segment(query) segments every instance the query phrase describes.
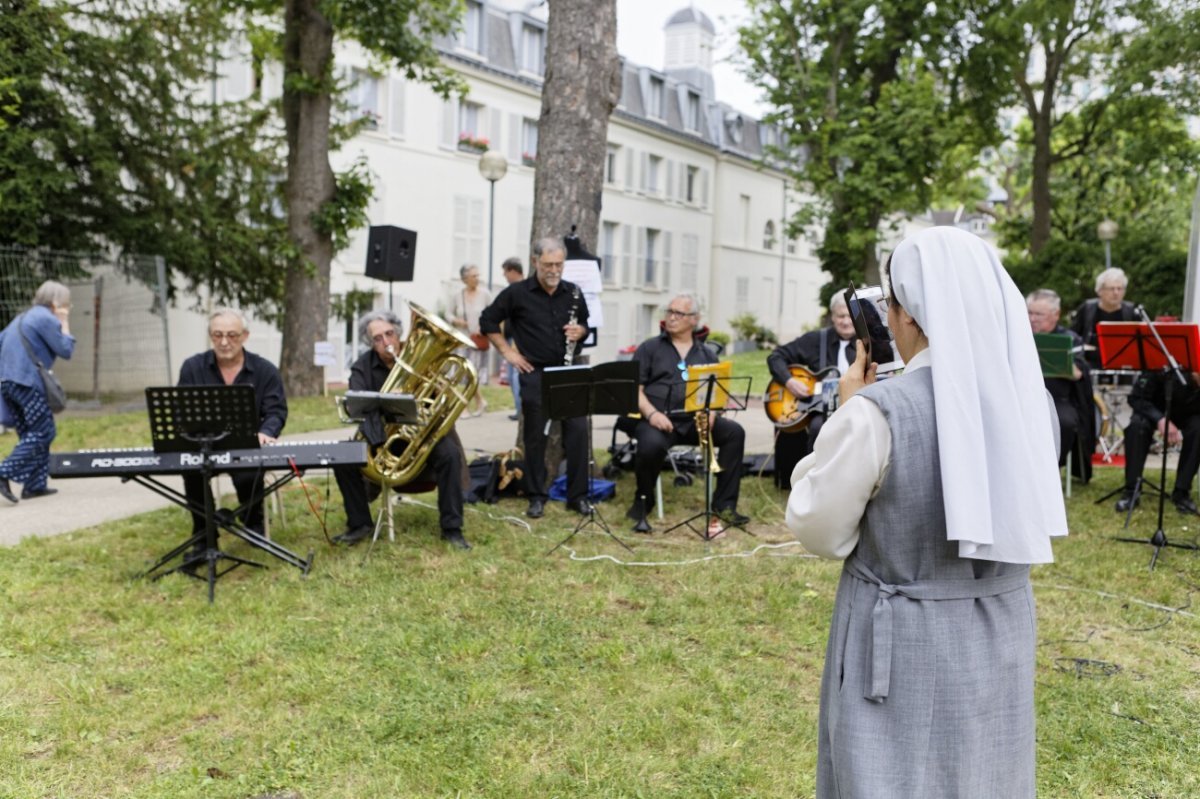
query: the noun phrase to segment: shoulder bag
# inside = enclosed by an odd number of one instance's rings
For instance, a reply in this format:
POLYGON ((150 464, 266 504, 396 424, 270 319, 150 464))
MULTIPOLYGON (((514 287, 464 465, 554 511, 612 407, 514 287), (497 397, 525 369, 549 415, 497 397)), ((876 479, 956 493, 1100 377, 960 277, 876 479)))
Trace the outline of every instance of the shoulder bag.
POLYGON ((65 390, 50 368, 46 367, 35 355, 28 341, 23 332, 23 313, 22 318, 18 323, 17 330, 27 354, 36 366, 43 384, 47 405, 53 413, 58 413, 65 409, 67 398, 65 390))

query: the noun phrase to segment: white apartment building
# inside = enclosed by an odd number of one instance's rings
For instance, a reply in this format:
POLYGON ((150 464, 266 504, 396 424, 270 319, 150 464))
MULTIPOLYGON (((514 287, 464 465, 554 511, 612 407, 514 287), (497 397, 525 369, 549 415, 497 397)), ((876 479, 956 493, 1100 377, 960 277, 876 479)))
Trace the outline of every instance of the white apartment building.
MULTIPOLYGON (((702 12, 686 6, 666 23, 666 63, 662 70, 622 61, 622 96, 609 124, 599 241, 582 243, 603 260, 603 318, 593 359, 605 361, 656 332, 662 308, 674 291, 694 291, 704 299, 706 321, 713 329, 729 330, 729 318, 748 311, 786 340, 819 320, 818 290, 824 278, 807 240, 783 240, 783 223, 804 199, 787 190, 787 176, 763 163, 762 156, 775 131, 716 99, 710 70, 714 25, 702 12)), ((489 184, 479 173, 480 143, 505 154, 508 174, 495 184, 493 282, 497 292, 504 285, 499 262, 515 254, 528 264, 546 28, 544 7, 533 15, 489 1, 468 0, 464 31, 458 38, 437 43, 447 61, 471 87, 466 98, 444 101, 423 85, 371 70, 367 54, 347 46, 338 58, 353 71, 352 112, 373 119, 372 129, 354 138, 336 155, 335 169, 365 156, 378 188, 368 213, 372 224, 404 227, 418 232, 414 282, 388 285, 365 277, 367 230, 335 262, 332 291, 375 290, 379 307, 410 300, 430 309, 443 309, 451 293, 460 287, 459 266, 470 262, 488 276, 489 184)), ((331 323, 331 340, 344 335, 331 323)))

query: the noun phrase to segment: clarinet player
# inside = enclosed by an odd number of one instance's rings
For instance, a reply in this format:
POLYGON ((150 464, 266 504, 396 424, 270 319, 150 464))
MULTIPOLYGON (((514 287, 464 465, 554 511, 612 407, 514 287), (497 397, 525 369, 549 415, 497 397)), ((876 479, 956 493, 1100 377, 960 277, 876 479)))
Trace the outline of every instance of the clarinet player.
MULTIPOLYGON (((541 404, 541 384, 543 369, 571 363, 575 349, 587 333, 588 311, 578 286, 562 279, 566 248, 561 238, 547 236, 534 245, 535 274, 507 286, 480 315, 480 328, 503 358, 519 371, 521 407, 524 418, 524 446, 526 493, 530 500, 526 515, 532 518, 542 518, 547 497, 546 442, 546 421, 541 404), (501 323, 505 323, 517 347, 510 346, 501 331, 501 323)), ((567 509, 587 516, 591 510, 586 496, 588 462, 586 417, 562 419, 563 444, 567 462, 567 509)))

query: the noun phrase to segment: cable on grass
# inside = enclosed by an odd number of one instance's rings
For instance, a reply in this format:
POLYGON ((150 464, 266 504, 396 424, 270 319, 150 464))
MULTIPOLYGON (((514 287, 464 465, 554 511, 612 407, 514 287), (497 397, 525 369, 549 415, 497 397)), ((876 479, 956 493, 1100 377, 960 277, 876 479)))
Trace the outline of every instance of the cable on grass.
MULTIPOLYGON (((1030 583, 1036 588, 1045 588, 1066 591, 1090 593, 1103 598, 1118 600, 1131 603, 1170 614, 1192 618, 1196 618, 1196 614, 1187 611, 1181 608, 1176 608, 1146 601, 1131 597, 1125 597, 1104 591, 1057 584, 1044 584, 1036 581, 1030 583)), ((1190 607, 1190 603, 1182 607, 1190 607)))
MULTIPOLYGON (((582 563, 601 561, 608 561, 620 566, 641 567, 685 566, 725 559, 748 558, 756 556, 760 550, 775 550, 800 546, 799 542, 785 542, 777 544, 766 543, 755 546, 752 550, 732 553, 720 553, 679 561, 624 561, 611 555, 580 556, 577 552, 569 547, 564 547, 569 554, 569 560, 582 563)), ((770 552, 769 557, 795 557, 815 559, 817 556, 805 552, 797 553, 780 553, 770 552)))
POLYGON ((1120 672, 1122 668, 1118 664, 1084 658, 1077 658, 1063 657, 1055 659, 1056 668, 1060 671, 1067 672, 1073 672, 1077 679, 1101 677, 1110 677, 1120 672))
MULTIPOLYGON (((320 513, 314 503, 309 487, 305 481, 302 472, 298 468, 294 458, 288 457, 288 463, 292 471, 299 483, 311 512, 320 524, 324 536, 327 543, 332 547, 333 543, 329 535, 325 516, 320 513)), ((329 487, 327 479, 327 501, 329 487)))

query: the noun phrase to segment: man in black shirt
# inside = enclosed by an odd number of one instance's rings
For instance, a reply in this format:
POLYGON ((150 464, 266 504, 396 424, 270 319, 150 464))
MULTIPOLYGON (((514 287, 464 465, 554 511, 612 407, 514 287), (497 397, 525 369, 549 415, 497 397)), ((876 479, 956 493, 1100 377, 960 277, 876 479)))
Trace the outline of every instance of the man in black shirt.
MULTIPOLYGON (((207 385, 251 385, 254 390, 260 421, 258 436, 260 445, 276 442, 286 422, 288 410, 281 377, 275 366, 261 357, 244 349, 244 344, 249 335, 243 314, 235 309, 221 308, 211 314, 208 327, 213 349, 188 358, 182 365, 178 385, 183 386, 207 385)), ((245 508, 242 521, 246 527, 261 535, 264 531, 262 504, 262 474, 258 472, 234 472, 231 476, 239 501, 245 508)), ((206 487, 198 475, 184 475, 185 496, 197 507, 204 507, 206 487)), ((193 532, 204 530, 204 516, 193 512, 193 532)))
POLYGON ((1027 311, 1034 334, 1053 334, 1070 336, 1075 351, 1072 378, 1044 378, 1044 383, 1054 402, 1060 430, 1060 466, 1065 463, 1068 453, 1072 453, 1072 472, 1085 483, 1091 479, 1091 455, 1095 448, 1095 409, 1089 367, 1082 348, 1082 340, 1078 334, 1060 325, 1061 299, 1057 293, 1049 289, 1038 289, 1026 296, 1027 311))
POLYGON ((1113 267, 1102 271, 1096 279, 1095 290, 1098 298, 1085 301, 1076 309, 1070 328, 1082 338, 1086 348, 1085 357, 1089 365, 1094 369, 1102 368, 1096 335, 1096 325, 1101 322, 1122 321, 1137 321, 1138 317, 1133 304, 1124 300, 1128 280, 1123 270, 1113 267))
POLYGON ((1180 385, 1176 377, 1159 372, 1142 372, 1135 382, 1129 398, 1129 404, 1133 412, 1129 426, 1125 429, 1125 448, 1126 460, 1124 493, 1116 505, 1116 511, 1125 512, 1140 499, 1135 493, 1138 478, 1142 475, 1154 432, 1161 433, 1166 444, 1182 443, 1171 500, 1181 513, 1197 514, 1197 506, 1190 496, 1192 483, 1200 464, 1200 386, 1197 373, 1186 373, 1186 385, 1180 385), (1170 420, 1165 415, 1167 379, 1173 381, 1170 420))
MULTIPOLYGON (((818 376, 828 368, 836 368, 839 375, 845 373, 856 357, 854 325, 843 294, 839 292, 832 297, 829 308, 831 326, 806 333, 786 344, 776 347, 766 360, 773 380, 797 397, 806 400, 811 396, 806 385, 791 375, 789 366, 801 365, 818 376)), ((827 414, 822 410, 811 415, 807 429, 797 432, 781 432, 776 438, 774 452, 774 479, 777 487, 787 490, 791 488, 790 476, 796 464, 812 450, 827 414)))
MULTIPOLYGON (((456 431, 452 430, 435 444, 421 473, 414 479, 418 482, 436 481, 441 539, 460 549, 471 549, 462 533, 464 489, 466 478, 464 450, 456 431)), ((399 318, 390 311, 380 310, 367 313, 359 323, 359 335, 362 342, 371 348, 356 360, 351 369, 349 389, 355 391, 378 391, 382 388, 396 361, 403 326, 399 318)), ((338 542, 353 545, 371 536, 374 531, 369 505, 380 493, 381 485, 364 477, 360 467, 351 465, 337 465, 334 470, 347 518, 347 531, 333 539, 338 542)))
MULTIPOLYGON (((561 279, 566 249, 562 239, 551 237, 538 241, 534 248, 535 275, 508 285, 480 315, 480 328, 505 360, 518 369, 523 421, 526 492, 529 497, 528 517, 539 518, 544 514, 547 490, 545 417, 541 405, 542 372, 547 367, 563 366, 567 358, 567 344, 574 350, 587 333, 588 310, 579 287, 561 279), (500 329, 504 322, 518 349, 511 347, 500 329)), ((567 508, 586 515, 590 512, 587 494, 588 461, 586 417, 562 419, 563 442, 567 461, 567 508)))
MULTIPOLYGON (((683 412, 687 390, 688 366, 718 362, 715 353, 694 335, 700 320, 700 308, 696 296, 680 293, 667 304, 663 333, 640 344, 633 357, 639 366, 639 409, 641 416, 634 433, 637 441, 636 460, 636 497, 626 516, 635 521, 635 532, 650 532, 647 514, 662 466, 671 445, 700 443, 694 416, 683 412)), ((712 501, 714 509, 729 523, 743 525, 750 519, 737 512, 745 437, 742 426, 721 414, 710 414, 713 444, 718 449, 718 473, 712 501)), ((720 534, 719 528, 710 532, 720 534)))

